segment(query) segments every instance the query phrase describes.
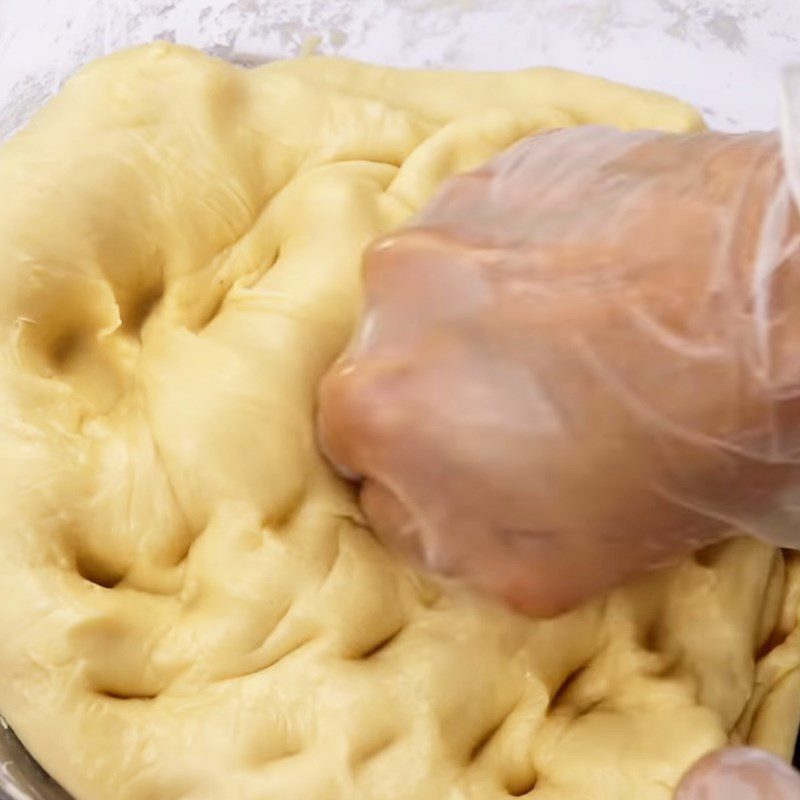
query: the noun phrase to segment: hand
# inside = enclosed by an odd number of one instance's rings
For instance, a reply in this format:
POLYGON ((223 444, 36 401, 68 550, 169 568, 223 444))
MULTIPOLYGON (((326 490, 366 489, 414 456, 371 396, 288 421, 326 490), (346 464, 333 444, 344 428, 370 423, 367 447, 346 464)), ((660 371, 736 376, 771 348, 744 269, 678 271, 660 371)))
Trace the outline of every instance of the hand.
POLYGON ((473 173, 454 179, 410 226, 376 243, 365 258, 366 312, 351 347, 321 384, 320 428, 323 447, 346 474, 363 478, 361 505, 379 536, 431 569, 461 577, 533 614, 555 614, 636 574, 671 563, 686 553, 727 536, 732 525, 786 545, 798 536, 800 425, 800 222, 783 174, 778 134, 684 136, 579 127, 532 137, 473 173))
POLYGON ((700 761, 685 777, 675 796, 675 800, 800 800, 800 775, 778 758, 763 751, 750 748, 730 748, 710 755, 700 761))

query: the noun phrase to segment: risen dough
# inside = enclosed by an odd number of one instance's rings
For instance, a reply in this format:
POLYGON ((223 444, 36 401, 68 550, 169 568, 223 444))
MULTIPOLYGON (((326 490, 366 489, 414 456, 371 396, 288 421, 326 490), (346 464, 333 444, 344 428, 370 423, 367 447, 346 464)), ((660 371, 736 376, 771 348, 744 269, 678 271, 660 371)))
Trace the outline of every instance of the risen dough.
POLYGON ((369 239, 406 219, 447 175, 473 166, 525 135, 546 128, 590 122, 685 131, 703 124, 691 109, 668 98, 550 69, 495 75, 403 73, 334 60, 300 60, 244 71, 187 49, 160 44, 112 56, 84 70, 0 155, 0 707, 39 760, 80 800, 492 800, 528 794, 539 800, 665 800, 686 767, 704 752, 731 740, 753 741, 787 753, 800 716, 799 564, 766 547, 741 539, 558 620, 536 623, 472 596, 426 582, 381 549, 360 523, 352 493, 328 470, 315 449, 312 420, 316 382, 347 339, 359 303, 359 254, 369 239))

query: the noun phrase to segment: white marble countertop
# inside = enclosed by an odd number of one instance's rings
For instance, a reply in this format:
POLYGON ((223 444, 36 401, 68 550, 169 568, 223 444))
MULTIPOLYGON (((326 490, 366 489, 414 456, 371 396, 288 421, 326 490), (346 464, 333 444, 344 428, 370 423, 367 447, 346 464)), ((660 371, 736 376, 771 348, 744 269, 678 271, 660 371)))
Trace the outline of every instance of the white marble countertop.
POLYGON ((120 47, 164 38, 197 46, 223 56, 246 62, 296 55, 311 50, 396 65, 482 69, 502 69, 544 64, 573 68, 677 94, 701 108, 712 126, 732 130, 775 127, 777 120, 778 75, 783 64, 800 59, 800 0, 0 0, 0 139, 15 129, 82 63, 120 47))

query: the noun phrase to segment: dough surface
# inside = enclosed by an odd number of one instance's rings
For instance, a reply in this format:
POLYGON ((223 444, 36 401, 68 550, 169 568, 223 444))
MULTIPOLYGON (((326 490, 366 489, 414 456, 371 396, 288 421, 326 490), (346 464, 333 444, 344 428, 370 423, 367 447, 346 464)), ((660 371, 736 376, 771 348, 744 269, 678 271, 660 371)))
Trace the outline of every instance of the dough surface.
POLYGON ((667 800, 684 770, 703 753, 728 741, 749 741, 788 755, 800 717, 800 562, 741 538, 554 621, 531 621, 455 588, 419 576, 381 549, 361 523, 351 490, 331 474, 314 447, 315 384, 346 342, 358 311, 360 253, 369 240, 408 219, 447 175, 476 165, 522 137, 547 128, 586 123, 683 131, 703 126, 696 112, 673 99, 550 69, 495 75, 399 72, 337 60, 305 59, 244 71, 191 50, 161 43, 112 56, 88 67, 0 153, 0 642, 0 710, 43 765, 79 800, 490 800, 526 796, 542 800, 667 800))

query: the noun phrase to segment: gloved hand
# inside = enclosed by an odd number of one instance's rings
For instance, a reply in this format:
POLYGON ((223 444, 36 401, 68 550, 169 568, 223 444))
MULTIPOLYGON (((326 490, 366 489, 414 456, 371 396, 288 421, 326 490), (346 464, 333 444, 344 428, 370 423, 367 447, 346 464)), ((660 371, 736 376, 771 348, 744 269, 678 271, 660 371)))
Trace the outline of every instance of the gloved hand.
POLYGON ((366 258, 366 314, 349 350, 321 384, 320 427, 322 445, 345 473, 362 479, 362 506, 379 536, 426 567, 462 578, 534 614, 554 614, 643 571, 660 567, 739 528, 782 545, 800 544, 800 221, 784 173, 779 135, 625 133, 603 128, 578 128, 535 135, 476 171, 454 179, 410 226, 374 244, 366 258))
POLYGON ((701 760, 685 777, 675 796, 675 800, 800 800, 800 775, 779 759, 765 752, 749 748, 730 748, 712 754, 701 760))

